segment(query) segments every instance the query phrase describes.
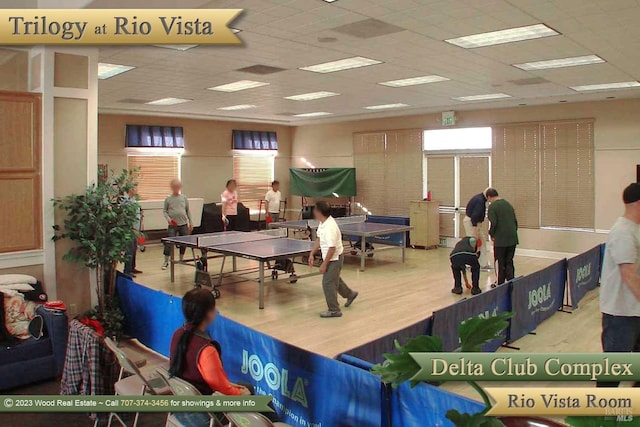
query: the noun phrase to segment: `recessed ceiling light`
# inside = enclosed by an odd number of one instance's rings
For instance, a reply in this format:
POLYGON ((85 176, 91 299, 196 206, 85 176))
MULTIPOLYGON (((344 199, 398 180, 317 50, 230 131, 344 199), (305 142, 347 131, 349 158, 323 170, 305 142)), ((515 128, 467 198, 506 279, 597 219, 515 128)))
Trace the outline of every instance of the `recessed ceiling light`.
POLYGON ((98 79, 107 79, 130 70, 136 68, 132 66, 121 65, 106 63, 98 63, 98 79))
POLYGON ((379 110, 386 109, 401 108, 409 106, 408 104, 400 103, 397 103, 393 104, 386 104, 363 107, 366 109, 371 110, 379 110))
POLYGON ((182 51, 185 51, 193 48, 199 46, 197 45, 192 45, 172 44, 164 44, 162 45, 158 44, 154 44, 153 46, 170 49, 182 51))
POLYGON ((526 71, 537 70, 560 68, 569 67, 602 63, 606 62, 605 60, 596 55, 588 55, 584 56, 572 57, 550 60, 531 62, 519 64, 513 64, 513 66, 526 71))
POLYGON ((323 0, 324 2, 331 3, 338 1, 336 0, 323 0))
POLYGON ((501 93, 496 93, 492 94, 489 94, 477 95, 457 97, 452 98, 452 99, 460 101, 473 101, 490 100, 495 99, 510 98, 511 96, 507 94, 501 93))
POLYGON ((325 112, 313 112, 309 113, 295 114, 294 117, 317 117, 330 115, 333 113, 325 112))
POLYGON ((543 24, 533 25, 483 33, 445 40, 445 42, 469 49, 474 48, 494 45, 521 41, 553 36, 561 34, 543 24))
POLYGON ((328 73, 351 69, 374 65, 383 63, 382 61, 356 56, 357 57, 347 58, 340 60, 299 68, 303 70, 319 73, 328 73))
POLYGON ((576 86, 570 88, 576 91, 593 91, 598 90, 617 89, 632 88, 640 86, 640 82, 636 81, 631 81, 627 82, 623 82, 611 83, 588 85, 576 86))
POLYGON ((332 92, 324 91, 318 91, 320 92, 315 92, 303 94, 296 95, 285 97, 285 99, 299 101, 307 101, 336 96, 341 94, 332 92))
POLYGON ((249 80, 242 80, 239 81, 223 85, 207 88, 210 90, 225 92, 233 92, 265 86, 271 83, 253 81, 249 80))
POLYGON ((445 81, 449 81, 450 79, 441 76, 435 75, 428 75, 426 76, 416 77, 404 79, 388 81, 379 83, 381 85, 392 87, 402 87, 418 85, 439 82, 445 81))
POLYGON ((239 104, 241 105, 236 105, 218 108, 220 110, 232 111, 249 109, 256 108, 258 107, 256 105, 246 104, 239 104))
POLYGON ((163 106, 179 104, 189 102, 193 100, 189 99, 185 99, 169 97, 168 98, 164 98, 148 102, 145 104, 152 105, 159 105, 163 106))

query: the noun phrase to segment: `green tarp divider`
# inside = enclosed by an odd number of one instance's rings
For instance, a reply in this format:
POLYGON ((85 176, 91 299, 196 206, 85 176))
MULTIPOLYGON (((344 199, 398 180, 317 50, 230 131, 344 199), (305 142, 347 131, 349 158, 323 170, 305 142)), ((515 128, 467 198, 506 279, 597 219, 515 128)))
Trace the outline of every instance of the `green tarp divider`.
POLYGON ((291 194, 306 197, 341 197, 351 197, 357 195, 356 184, 356 172, 355 168, 290 168, 290 178, 291 194))

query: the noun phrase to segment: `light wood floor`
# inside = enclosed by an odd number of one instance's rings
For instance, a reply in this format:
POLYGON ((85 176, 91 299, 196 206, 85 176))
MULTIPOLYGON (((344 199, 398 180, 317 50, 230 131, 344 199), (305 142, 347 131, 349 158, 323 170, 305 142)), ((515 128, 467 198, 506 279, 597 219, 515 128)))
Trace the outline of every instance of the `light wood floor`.
MULTIPOLYGON (((222 296, 218 301, 218 308, 223 315, 286 342, 325 356, 333 357, 354 347, 373 340, 429 316, 433 311, 454 303, 461 298, 450 293, 452 282, 447 249, 428 250, 408 249, 406 264, 400 263, 400 250, 379 251, 373 259, 368 259, 366 272, 358 272, 358 258, 347 257, 343 271, 343 279, 361 294, 351 308, 343 309, 344 317, 336 319, 322 319, 317 315, 326 308, 321 286, 321 276, 316 276, 299 280, 297 284, 281 283, 267 287, 264 311, 257 308, 257 284, 252 282, 229 285, 221 288, 222 296)), ((538 352, 599 351, 599 313, 596 291, 589 294, 574 314, 558 313, 540 326, 536 336, 527 336, 515 343, 525 351, 538 352)), ((162 257, 160 245, 148 246, 145 253, 138 253, 138 268, 145 272, 135 279, 141 284, 180 296, 193 286, 194 266, 176 265, 176 284, 169 283, 169 272, 161 270, 162 257)), ((516 257, 517 275, 523 275, 536 271, 554 262, 550 259, 516 257)), ((482 272, 481 283, 485 289, 491 281, 489 273, 482 272)), ((298 274, 309 273, 309 267, 297 265, 298 274)), ((219 260, 210 260, 210 272, 219 267, 219 260)), ((239 268, 250 266, 250 261, 238 259, 239 268)))

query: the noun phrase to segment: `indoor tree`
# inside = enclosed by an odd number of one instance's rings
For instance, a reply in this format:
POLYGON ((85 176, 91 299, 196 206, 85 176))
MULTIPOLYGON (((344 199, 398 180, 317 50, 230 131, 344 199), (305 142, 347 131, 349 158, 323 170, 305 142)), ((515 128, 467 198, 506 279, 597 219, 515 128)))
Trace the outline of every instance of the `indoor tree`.
POLYGON ((95 316, 102 322, 106 332, 118 332, 122 320, 118 305, 114 300, 114 296, 117 264, 125 261, 129 255, 128 251, 138 232, 136 226, 139 220, 139 205, 136 199, 128 197, 137 185, 137 170, 122 170, 118 175, 111 171, 110 177, 101 177, 98 183, 88 186, 83 194, 74 194, 53 200, 54 206, 64 212, 66 216, 62 224, 54 226, 55 234, 52 240, 69 239, 76 244, 62 258, 68 261, 79 263, 91 269, 96 279, 96 287, 98 304, 95 308, 95 316))

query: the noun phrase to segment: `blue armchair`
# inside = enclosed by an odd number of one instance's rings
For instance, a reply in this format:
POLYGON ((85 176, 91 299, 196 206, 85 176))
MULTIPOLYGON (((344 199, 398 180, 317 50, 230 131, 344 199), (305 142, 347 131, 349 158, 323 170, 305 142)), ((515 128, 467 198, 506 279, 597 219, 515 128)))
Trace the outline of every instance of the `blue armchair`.
POLYGON ((47 310, 43 307, 38 307, 37 313, 43 317, 44 323, 44 335, 38 340, 31 338, 20 342, 9 347, 0 347, 0 391, 6 390, 57 377, 61 375, 63 369, 67 343, 68 331, 68 319, 66 314, 47 310))

